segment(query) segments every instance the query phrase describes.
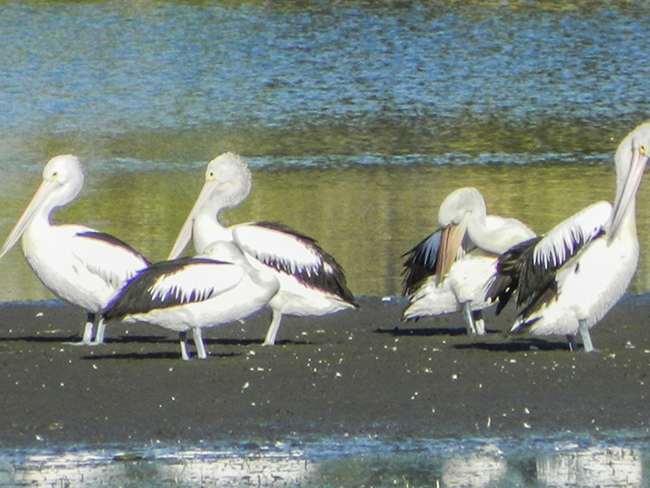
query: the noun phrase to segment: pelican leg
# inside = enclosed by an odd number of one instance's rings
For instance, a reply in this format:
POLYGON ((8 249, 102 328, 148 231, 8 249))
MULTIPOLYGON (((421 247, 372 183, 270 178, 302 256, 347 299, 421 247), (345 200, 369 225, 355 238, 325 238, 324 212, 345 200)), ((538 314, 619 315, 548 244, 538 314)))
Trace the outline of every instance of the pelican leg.
POLYGON ((190 360, 190 355, 188 351, 187 338, 187 332, 180 332, 179 335, 181 351, 181 355, 183 360, 190 360))
POLYGON ((275 345, 276 338, 279 328, 282 316, 281 312, 273 308, 273 314, 272 321, 268 330, 264 341, 262 345, 265 346, 271 346, 275 345))
POLYGON ((570 351, 575 351, 578 349, 578 345, 575 339, 575 336, 571 334, 566 334, 566 336, 569 346, 570 351))
POLYGON ((463 313, 466 323, 468 335, 472 336, 476 336, 477 332, 472 315, 472 311, 470 309, 470 304, 471 303, 467 302, 463 304, 463 313))
POLYGON ((197 354, 200 359, 206 359, 207 356, 202 338, 202 333, 201 328, 197 327, 193 329, 193 338, 195 345, 197 349, 197 354))
POLYGON ((476 334, 480 336, 481 335, 485 335, 486 330, 485 329, 485 322, 482 315, 482 310, 477 310, 472 312, 472 315, 475 325, 476 334))
POLYGON ((88 312, 87 316, 87 320, 85 325, 81 341, 77 342, 71 342, 67 344, 77 346, 82 346, 93 345, 92 339, 93 337, 94 324, 96 316, 96 313, 88 312))
POLYGON ((579 328, 581 336, 583 341, 584 351, 587 352, 596 352, 593 346, 588 328, 586 322, 581 320, 579 323, 579 328))
POLYGON ((106 327, 105 319, 103 315, 101 315, 98 323, 95 337, 93 341, 89 345, 95 346, 104 344, 105 331, 106 327))

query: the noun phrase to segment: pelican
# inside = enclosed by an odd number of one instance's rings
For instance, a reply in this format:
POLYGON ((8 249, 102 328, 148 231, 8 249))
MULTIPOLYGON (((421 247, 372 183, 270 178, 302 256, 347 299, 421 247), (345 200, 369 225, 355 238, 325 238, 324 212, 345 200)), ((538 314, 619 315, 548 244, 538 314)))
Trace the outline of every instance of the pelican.
POLYGON ((186 332, 192 330, 198 357, 204 360, 207 356, 202 339, 202 329, 221 325, 248 317, 263 308, 277 292, 280 286, 273 273, 257 270, 249 263, 236 245, 232 242, 218 241, 209 246, 202 255, 191 258, 182 258, 154 264, 138 273, 124 288, 108 306, 104 313, 105 320, 122 318, 124 322, 145 322, 179 332, 182 359, 189 360, 186 332))
POLYGON ((42 283, 59 298, 82 308, 88 312, 81 345, 97 345, 103 343, 106 322, 99 317, 96 334, 93 340, 93 329, 99 313, 137 271, 149 265, 147 260, 123 242, 112 236, 81 225, 52 225, 49 221, 54 210, 72 202, 82 190, 84 178, 78 158, 72 155, 60 155, 51 159, 43 169, 42 182, 7 238, 0 252, 0 259, 22 238, 22 249, 28 264, 42 283))
POLYGON ((328 254, 312 239, 275 223, 244 223, 226 227, 219 221, 222 210, 236 207, 247 198, 251 190, 252 178, 246 162, 242 157, 232 153, 225 153, 211 161, 207 166, 204 185, 178 236, 168 258, 177 258, 192 238, 196 252, 200 255, 213 241, 222 240, 234 242, 254 267, 260 270, 272 270, 280 284, 280 291, 270 300, 269 305, 273 312, 272 320, 263 344, 267 346, 274 345, 281 321, 282 315, 309 316, 319 316, 357 307, 352 294, 347 286, 343 270, 333 258, 328 254))
POLYGON ((616 194, 614 206, 605 201, 593 204, 559 224, 547 234, 516 246, 499 258, 498 271, 488 291, 488 298, 499 299, 498 314, 517 291, 517 307, 523 307, 511 331, 527 330, 536 335, 565 334, 569 340, 572 349, 576 348, 575 335, 580 332, 585 352, 594 351, 589 329, 601 320, 625 292, 636 270, 639 257, 639 245, 636 226, 636 195, 644 174, 650 145, 650 122, 646 122, 629 133, 619 146, 614 157, 616 173, 616 194))
POLYGON ((488 215, 484 198, 476 188, 462 188, 453 192, 443 201, 438 214, 439 229, 406 253, 407 259, 405 263, 403 293, 410 296, 410 303, 403 313, 403 320, 416 320, 422 317, 446 314, 462 310, 469 335, 483 335, 486 331, 481 311, 493 303, 485 298, 487 286, 496 269, 497 257, 514 245, 535 236, 532 230, 516 219, 488 215))

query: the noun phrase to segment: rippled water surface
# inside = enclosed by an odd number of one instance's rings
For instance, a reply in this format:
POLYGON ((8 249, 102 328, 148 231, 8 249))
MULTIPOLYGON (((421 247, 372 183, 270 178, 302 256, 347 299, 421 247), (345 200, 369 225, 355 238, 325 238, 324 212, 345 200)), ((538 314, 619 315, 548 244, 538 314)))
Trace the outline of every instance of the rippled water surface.
MULTIPOLYGON (((438 204, 456 187, 474 185, 482 191, 492 212, 522 219, 541 233, 593 201, 613 198, 615 176, 610 161, 621 137, 650 116, 647 46, 648 2, 583 2, 406 2, 116 1, 80 2, 50 1, 0 1, 0 172, 0 234, 5 237, 38 183, 41 167, 51 156, 65 152, 80 155, 87 171, 84 195, 56 215, 56 222, 80 222, 117 235, 154 260, 164 259, 200 187, 205 163, 226 149, 248 157, 254 173, 254 192, 245 204, 227 214, 228 221, 277 220, 315 238, 344 266, 355 295, 399 295, 402 254, 434 229, 438 204)), ((449 446, 361 450, 351 458, 320 444, 313 451, 272 450, 271 462, 261 453, 187 451, 183 454, 136 452, 140 459, 122 458, 117 450, 3 453, 0 485, 93 486, 87 480, 131 480, 191 486, 197 483, 266 484, 283 481, 300 486, 545 486, 597 486, 646 486, 642 466, 647 463, 647 451, 636 443, 557 445, 524 455, 500 441, 479 447, 460 443, 449 446), (475 478, 461 471, 475 463, 475 478)), ((0 301, 49 299, 50 295, 30 273, 17 248, 0 261, 0 301)), ((650 290, 650 187, 646 183, 640 191, 638 217, 643 259, 631 291, 640 294, 650 290)))

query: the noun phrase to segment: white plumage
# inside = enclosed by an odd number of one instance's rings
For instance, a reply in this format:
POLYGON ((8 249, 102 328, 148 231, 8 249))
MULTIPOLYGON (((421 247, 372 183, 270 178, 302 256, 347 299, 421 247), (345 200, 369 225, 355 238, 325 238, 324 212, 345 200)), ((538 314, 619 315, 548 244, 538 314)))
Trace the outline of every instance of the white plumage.
POLYGON ((265 222, 257 223, 246 223, 225 227, 220 221, 219 215, 223 209, 235 207, 245 200, 251 191, 252 177, 245 160, 239 156, 231 153, 225 153, 209 163, 206 170, 205 183, 179 234, 170 254, 169 259, 177 258, 192 238, 196 252, 200 254, 214 241, 223 240, 235 243, 255 269, 273 272, 280 285, 280 291, 268 302, 273 311, 273 318, 263 345, 274 345, 282 315, 309 316, 320 316, 356 307, 352 293, 348 289, 343 270, 333 258, 328 254, 312 239, 278 224, 265 222))
POLYGON ((523 308, 511 330, 529 329, 534 335, 566 334, 573 347, 575 335, 580 332, 586 352, 594 350, 589 331, 611 308, 625 292, 636 271, 639 255, 639 245, 636 227, 636 194, 640 185, 648 159, 647 150, 650 146, 650 123, 646 122, 634 130, 621 142, 615 155, 617 188, 614 206, 607 202, 599 202, 590 206, 561 223, 544 236, 515 247, 503 254, 499 261, 498 271, 487 295, 499 300, 498 313, 517 292, 517 306, 523 308))
POLYGON ((272 273, 256 270, 251 266, 237 247, 232 242, 215 242, 200 256, 157 263, 142 271, 126 285, 120 293, 108 306, 104 313, 106 320, 120 318, 127 322, 145 322, 180 333, 182 358, 186 360, 190 357, 187 348, 186 333, 192 329, 198 356, 204 360, 207 356, 202 340, 201 329, 215 327, 248 317, 263 308, 279 289, 279 284, 272 273))
POLYGON ((43 284, 58 297, 88 311, 88 320, 85 327, 81 344, 93 345, 102 344, 104 336, 104 322, 100 317, 96 335, 93 341, 93 328, 98 314, 135 273, 148 265, 147 260, 120 240, 87 227, 76 225, 51 225, 50 218, 54 210, 73 201, 82 189, 84 179, 79 160, 73 155, 62 155, 52 158, 43 169, 43 181, 7 238, 0 252, 0 259, 21 239, 23 252, 29 265, 43 284))
POLYGON ((488 284, 495 272, 498 255, 515 244, 531 238, 535 235, 527 226, 517 220, 488 215, 484 199, 476 188, 462 188, 451 193, 441 205, 438 216, 439 230, 429 236, 407 253, 408 258, 405 264, 404 295, 410 295, 410 303, 403 315, 404 319, 409 320, 450 313, 463 310, 469 335, 482 335, 486 331, 481 311, 492 303, 485 296, 488 284))

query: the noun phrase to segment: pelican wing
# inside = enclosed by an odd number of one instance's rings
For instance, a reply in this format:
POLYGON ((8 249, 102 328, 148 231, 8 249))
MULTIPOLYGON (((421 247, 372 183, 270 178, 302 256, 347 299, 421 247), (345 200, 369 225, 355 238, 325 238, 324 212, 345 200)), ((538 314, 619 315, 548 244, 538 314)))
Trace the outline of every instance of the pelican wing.
POLYGON ((611 217, 612 207, 608 202, 599 202, 588 207, 559 224, 544 236, 531 239, 513 247, 500 257, 497 267, 497 273, 487 293, 487 299, 498 299, 497 314, 505 307, 516 291, 517 294, 516 306, 524 308, 520 315, 524 319, 555 298, 558 291, 556 272, 571 259, 576 256, 593 240, 603 235, 605 226, 611 217))
POLYGON ((239 225, 233 228, 233 237, 236 244, 247 254, 279 272, 294 276, 306 285, 333 294, 350 303, 354 303, 354 298, 347 285, 343 269, 332 256, 327 253, 319 246, 315 240, 280 224, 268 222, 261 222, 253 224, 239 225))
POLYGON ((539 283, 550 276, 541 268, 533 265, 533 256, 536 246, 542 238, 536 237, 514 246, 498 258, 497 271, 488 289, 486 296, 486 301, 492 300, 497 302, 496 315, 500 314, 517 291, 519 299, 527 293, 519 290, 533 283, 539 283))
POLYGON ((240 266, 209 259, 197 258, 183 258, 175 260, 157 263, 139 272, 134 278, 130 280, 118 295, 107 307, 104 314, 107 319, 148 312, 154 309, 162 309, 192 303, 206 301, 235 287, 245 277, 245 272, 240 266))
POLYGON ((124 242, 108 234, 87 229, 79 231, 71 241, 71 252, 88 271, 99 276, 106 282, 119 289, 140 270, 149 266, 149 262, 140 254, 124 242))
POLYGON ((581 249, 591 241, 602 234, 607 223, 611 217, 612 207, 610 203, 603 201, 592 205, 575 214, 552 229, 539 243, 535 248, 534 261, 536 265, 549 269, 556 270, 562 266, 581 249))
MULTIPOLYGON (((441 248, 443 245, 443 235, 444 229, 439 229, 420 242, 412 249, 402 256, 407 258, 404 264, 403 295, 410 295, 416 292, 421 285, 430 277, 436 275, 440 267, 440 261, 441 248)), ((465 233, 459 247, 455 255, 452 256, 453 262, 464 257, 468 253, 477 247, 465 233)), ((447 263, 446 267, 450 267, 452 263, 447 263)))
POLYGON ((442 230, 439 229, 420 242, 413 248, 402 256, 407 258, 404 264, 403 278, 403 295, 407 296, 413 294, 421 285, 426 279, 435 274, 438 258, 438 252, 440 248, 442 230))

